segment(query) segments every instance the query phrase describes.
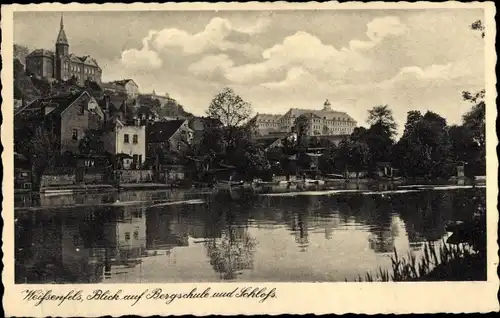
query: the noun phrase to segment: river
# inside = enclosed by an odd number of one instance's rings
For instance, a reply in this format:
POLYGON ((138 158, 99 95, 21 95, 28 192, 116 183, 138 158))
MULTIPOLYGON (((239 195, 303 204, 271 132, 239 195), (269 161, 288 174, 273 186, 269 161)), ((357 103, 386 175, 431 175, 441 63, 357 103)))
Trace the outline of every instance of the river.
POLYGON ((353 280, 367 272, 374 273, 378 268, 391 269, 390 257, 395 249, 401 254, 421 253, 424 242, 435 242, 440 245, 448 235, 444 229, 447 221, 471 219, 479 205, 485 205, 485 187, 423 185, 382 188, 378 187, 354 190, 343 187, 299 190, 266 191, 250 197, 245 196, 236 200, 198 191, 166 190, 55 196, 16 196, 15 221, 15 239, 16 283, 139 283, 239 281, 256 282, 313 282, 353 280))

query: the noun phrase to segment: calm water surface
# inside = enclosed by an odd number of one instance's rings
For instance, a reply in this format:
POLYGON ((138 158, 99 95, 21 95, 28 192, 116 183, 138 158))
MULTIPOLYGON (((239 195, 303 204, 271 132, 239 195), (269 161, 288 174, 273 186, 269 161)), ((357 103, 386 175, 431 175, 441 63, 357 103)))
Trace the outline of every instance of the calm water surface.
POLYGON ((182 191, 133 192, 85 195, 17 197, 15 216, 16 283, 102 283, 254 281, 336 281, 353 280, 369 271, 373 273, 380 267, 390 269, 390 256, 396 247, 397 253, 420 252, 425 241, 441 243, 447 235, 444 224, 449 220, 469 220, 478 207, 485 204, 485 188, 430 186, 426 187, 403 187, 390 190, 378 189, 359 191, 340 189, 286 190, 235 200, 206 193, 182 191))

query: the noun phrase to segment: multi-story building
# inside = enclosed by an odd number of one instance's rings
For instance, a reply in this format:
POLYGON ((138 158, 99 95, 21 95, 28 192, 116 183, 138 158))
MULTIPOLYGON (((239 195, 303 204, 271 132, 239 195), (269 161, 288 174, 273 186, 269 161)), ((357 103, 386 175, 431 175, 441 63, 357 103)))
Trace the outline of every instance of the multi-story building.
POLYGON ((136 99, 139 93, 139 88, 137 84, 131 79, 126 79, 122 80, 114 81, 107 83, 102 83, 102 87, 104 91, 108 91, 112 93, 118 94, 122 93, 127 95, 127 98, 132 99, 136 99))
POLYGON ((55 45, 55 52, 44 49, 36 49, 26 56, 26 69, 38 77, 43 78, 59 80, 68 80, 72 78, 76 78, 78 84, 83 85, 87 79, 101 84, 101 80, 102 70, 99 66, 96 60, 89 55, 84 56, 80 56, 70 53, 68 40, 64 28, 63 18, 61 15, 60 28, 55 45))
POLYGON ((80 141, 88 130, 97 129, 101 127, 104 120, 104 114, 97 102, 88 92, 84 91, 42 98, 37 99, 17 111, 14 116, 16 139, 16 143, 21 144, 24 139, 33 137, 37 129, 41 129, 46 136, 52 136, 59 146, 61 154, 67 151, 74 153, 79 153, 79 145, 80 141))
POLYGON ((322 110, 292 108, 283 115, 257 114, 254 119, 256 123, 259 134, 264 135, 275 133, 291 132, 294 126, 296 120, 299 116, 304 115, 309 119, 308 123, 309 125, 308 134, 312 136, 350 135, 358 123, 346 113, 332 110, 330 102, 327 99, 322 110))
POLYGON ((123 122, 118 118, 114 118, 114 127, 107 131, 104 138, 104 146, 107 151, 115 155, 121 155, 120 162, 121 168, 126 169, 140 169, 146 158, 146 130, 145 125, 141 125, 140 121, 137 121, 133 124, 127 124, 123 122))

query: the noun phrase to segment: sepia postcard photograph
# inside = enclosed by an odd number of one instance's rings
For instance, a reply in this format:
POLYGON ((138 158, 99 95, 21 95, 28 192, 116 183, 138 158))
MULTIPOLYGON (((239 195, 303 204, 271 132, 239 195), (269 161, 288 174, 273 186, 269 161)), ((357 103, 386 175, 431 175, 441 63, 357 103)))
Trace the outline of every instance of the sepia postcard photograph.
POLYGON ((4 310, 7 316, 77 316, 183 314, 421 313, 498 311, 497 178, 496 94, 495 9, 494 3, 273 3, 128 4, 68 4, 2 5, 2 71, 3 251, 4 310))

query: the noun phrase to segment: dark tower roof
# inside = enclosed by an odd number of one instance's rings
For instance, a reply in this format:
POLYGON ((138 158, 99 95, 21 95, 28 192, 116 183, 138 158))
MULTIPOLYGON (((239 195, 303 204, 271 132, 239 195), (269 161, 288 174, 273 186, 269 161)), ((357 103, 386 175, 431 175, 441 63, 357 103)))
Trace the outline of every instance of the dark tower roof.
POLYGON ((70 46, 69 45, 64 29, 63 16, 61 13, 60 28, 60 30, 57 38, 56 45, 61 44, 66 45, 70 46))

